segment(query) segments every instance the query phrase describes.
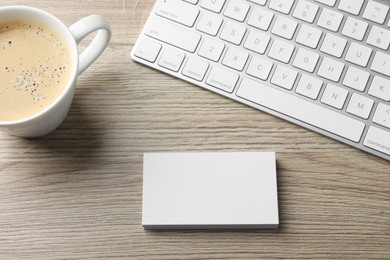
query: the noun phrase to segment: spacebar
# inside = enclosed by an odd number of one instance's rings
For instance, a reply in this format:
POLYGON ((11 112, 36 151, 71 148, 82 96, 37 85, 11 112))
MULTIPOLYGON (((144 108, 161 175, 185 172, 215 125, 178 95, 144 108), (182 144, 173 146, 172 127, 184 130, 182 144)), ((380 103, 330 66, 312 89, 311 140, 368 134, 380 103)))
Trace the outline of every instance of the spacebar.
POLYGON ((359 142, 363 132, 365 125, 364 123, 336 112, 287 93, 246 78, 244 77, 237 92, 237 96, 257 104, 298 120, 345 138, 355 142, 359 142))

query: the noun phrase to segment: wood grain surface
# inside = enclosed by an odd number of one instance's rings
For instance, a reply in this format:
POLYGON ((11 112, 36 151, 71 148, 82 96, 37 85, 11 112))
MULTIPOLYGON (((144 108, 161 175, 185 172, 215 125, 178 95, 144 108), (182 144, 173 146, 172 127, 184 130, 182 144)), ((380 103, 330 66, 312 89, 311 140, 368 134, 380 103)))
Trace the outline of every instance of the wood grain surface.
POLYGON ((390 163, 320 135, 135 63, 130 58, 130 51, 153 5, 155 0, 126 0, 10 1, 0 0, 0 6, 19 4, 34 6, 52 13, 69 25, 90 14, 102 14, 113 27, 112 41, 104 53, 79 79, 74 101, 66 121, 53 133, 39 139, 23 139, 0 133, 0 259, 251 259, 283 258, 288 259, 390 259, 390 163), (142 153, 152 151, 275 151, 277 155, 280 223, 279 230, 229 231, 144 231, 141 225, 142 183, 142 153))

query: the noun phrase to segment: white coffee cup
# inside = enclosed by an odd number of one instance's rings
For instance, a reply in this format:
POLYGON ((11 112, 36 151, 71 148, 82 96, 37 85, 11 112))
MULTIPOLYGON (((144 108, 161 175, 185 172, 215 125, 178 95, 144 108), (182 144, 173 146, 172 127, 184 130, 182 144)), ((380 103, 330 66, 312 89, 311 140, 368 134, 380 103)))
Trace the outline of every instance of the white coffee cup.
POLYGON ((111 27, 103 17, 98 15, 92 15, 84 18, 74 24, 68 28, 59 19, 48 13, 42 10, 31 7, 23 6, 7 6, 5 7, 0 7, 0 23, 4 23, 8 21, 21 20, 29 21, 46 25, 55 31, 62 39, 67 46, 72 60, 70 75, 66 85, 59 97, 50 105, 36 114, 23 119, 11 121, 0 121, 0 130, 13 135, 25 137, 36 137, 45 135, 53 131, 62 123, 69 111, 73 98, 75 90, 77 77, 95 61, 101 54, 109 43, 111 36, 111 27), (94 38, 80 55, 78 51, 78 43, 88 35, 96 31, 98 32, 94 38))

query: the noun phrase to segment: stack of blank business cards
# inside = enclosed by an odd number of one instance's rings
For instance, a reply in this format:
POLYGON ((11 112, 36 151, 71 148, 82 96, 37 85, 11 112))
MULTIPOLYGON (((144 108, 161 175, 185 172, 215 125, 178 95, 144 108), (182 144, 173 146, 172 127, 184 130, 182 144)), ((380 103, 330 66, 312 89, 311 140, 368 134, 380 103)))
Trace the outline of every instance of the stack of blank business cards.
POLYGON ((237 228, 277 228, 279 223, 278 210, 276 166, 275 153, 271 152, 203 153, 144 153, 142 226, 146 229, 207 229, 220 228, 224 229, 237 228))

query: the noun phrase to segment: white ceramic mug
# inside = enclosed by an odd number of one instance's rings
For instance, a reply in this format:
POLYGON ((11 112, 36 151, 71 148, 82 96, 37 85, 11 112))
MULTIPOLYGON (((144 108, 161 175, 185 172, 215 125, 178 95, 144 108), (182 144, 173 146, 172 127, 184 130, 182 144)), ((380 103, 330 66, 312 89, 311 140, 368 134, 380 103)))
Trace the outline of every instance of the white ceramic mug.
POLYGON ((0 121, 0 130, 10 134, 25 137, 36 137, 45 135, 56 129, 63 121, 68 113, 74 95, 77 77, 95 61, 105 49, 109 42, 111 37, 111 27, 103 17, 98 15, 92 15, 84 18, 74 24, 68 28, 59 19, 48 13, 39 9, 25 6, 7 6, 5 7, 0 7, 0 24, 8 21, 21 20, 29 21, 44 24, 56 31, 66 44, 68 48, 72 63, 70 74, 68 81, 60 96, 51 104, 46 108, 34 115, 23 119, 11 121, 0 121), (88 35, 96 31, 98 32, 87 48, 79 55, 77 46, 80 41, 88 35))

